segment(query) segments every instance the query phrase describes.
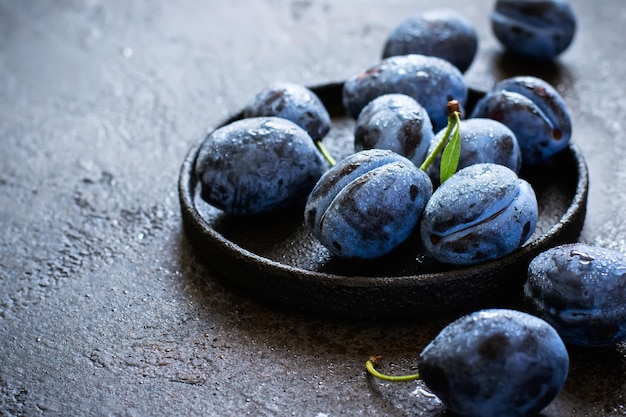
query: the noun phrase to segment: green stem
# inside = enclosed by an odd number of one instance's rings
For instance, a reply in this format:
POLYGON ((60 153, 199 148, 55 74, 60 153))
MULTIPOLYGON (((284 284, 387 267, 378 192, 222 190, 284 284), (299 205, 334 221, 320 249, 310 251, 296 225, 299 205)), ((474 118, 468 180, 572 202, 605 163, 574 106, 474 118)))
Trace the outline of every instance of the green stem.
POLYGON ((436 146, 419 168, 425 172, 431 164, 435 161, 436 157, 440 154, 447 144, 454 129, 460 121, 460 111, 458 106, 458 102, 452 101, 448 104, 449 112, 448 119, 448 123, 445 131, 441 139, 436 146))
POLYGON ((403 382, 416 380, 420 379, 419 373, 406 375, 394 376, 383 374, 379 372, 374 368, 380 356, 372 357, 366 362, 366 371, 373 376, 382 380, 393 382, 403 382))
POLYGON ((328 161, 331 166, 334 166, 336 163, 335 159, 333 158, 323 145, 320 139, 313 142, 321 153, 324 158, 328 161))
POLYGON ((453 115, 455 118, 457 125, 457 127, 460 122, 460 113, 459 111, 455 111, 453 114, 453 115))

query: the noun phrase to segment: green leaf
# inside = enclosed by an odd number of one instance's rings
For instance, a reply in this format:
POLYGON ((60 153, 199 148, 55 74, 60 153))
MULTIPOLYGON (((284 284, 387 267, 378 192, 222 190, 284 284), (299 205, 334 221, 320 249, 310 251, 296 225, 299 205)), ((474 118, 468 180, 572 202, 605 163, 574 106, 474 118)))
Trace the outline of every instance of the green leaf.
POLYGON ((443 183, 455 173, 457 169, 460 156, 460 149, 461 145, 459 128, 459 124, 457 121, 452 137, 444 149, 441 157, 440 174, 440 182, 443 183))
MULTIPOLYGON (((456 156, 450 155, 458 161, 454 165, 451 175, 453 174, 457 166, 460 153, 460 139, 459 135, 460 113, 458 100, 450 100, 447 105, 449 113, 447 126, 440 140, 428 155, 419 168, 425 172, 434 161, 435 161, 437 157, 442 151, 454 138, 450 140, 450 135, 453 134, 453 129, 457 137, 457 144, 455 145, 458 149, 456 152, 456 156)), ((451 151, 455 151, 452 148, 451 151)))

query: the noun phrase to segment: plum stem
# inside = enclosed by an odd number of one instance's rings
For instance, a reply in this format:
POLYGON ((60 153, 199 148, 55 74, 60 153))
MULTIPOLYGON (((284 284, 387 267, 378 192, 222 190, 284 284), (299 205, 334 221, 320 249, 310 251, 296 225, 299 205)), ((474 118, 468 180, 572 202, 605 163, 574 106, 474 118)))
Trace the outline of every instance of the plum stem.
POLYGON ((456 132, 458 132, 458 126, 460 122, 460 110, 458 100, 452 100, 448 102, 448 123, 441 139, 433 150, 419 168, 424 171, 426 171, 430 165, 434 162, 436 158, 448 144, 451 135, 456 127, 456 132))
POLYGON ((372 356, 366 362, 366 369, 370 375, 382 380, 393 382, 403 382, 416 380, 420 379, 419 373, 415 374, 412 374, 395 376, 383 374, 375 369, 377 362, 382 356, 372 356))
POLYGON ((320 140, 313 141, 324 158, 331 165, 329 166, 334 166, 336 163, 335 159, 333 158, 324 146, 320 140))

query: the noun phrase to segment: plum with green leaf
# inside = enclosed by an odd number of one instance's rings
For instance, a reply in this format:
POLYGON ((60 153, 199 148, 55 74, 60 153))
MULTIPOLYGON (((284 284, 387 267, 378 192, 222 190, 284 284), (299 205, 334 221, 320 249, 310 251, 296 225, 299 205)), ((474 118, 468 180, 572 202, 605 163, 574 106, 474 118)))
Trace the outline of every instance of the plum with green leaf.
POLYGON ((436 189, 425 207, 421 222, 420 232, 421 240, 427 253, 439 262, 457 265, 470 265, 496 259, 509 254, 524 244, 534 232, 538 218, 538 203, 532 186, 526 181, 518 177, 515 172, 505 166, 491 163, 481 163, 468 166, 458 171, 436 189))
MULTIPOLYGON (((336 257, 352 259, 372 259, 388 254, 406 240, 416 229, 425 206, 432 194, 432 183, 425 171, 436 157, 429 155, 419 168, 406 157, 387 149, 367 149, 355 153, 341 160, 327 171, 318 181, 308 197, 304 212, 305 223, 313 235, 336 257)), ((447 132, 434 149, 433 153, 443 152, 441 171, 447 176, 456 169, 460 142, 458 129, 459 111, 457 102, 451 102, 447 132)))
MULTIPOLYGON (((522 161, 521 151, 515 134, 505 125, 495 120, 484 118, 461 119, 459 126, 461 149, 457 169, 461 169, 474 164, 490 162, 506 166, 516 173, 520 172, 522 161)), ((439 156, 435 163, 431 164, 427 171, 432 180, 434 185, 438 185, 440 174, 439 156)), ((442 130, 436 135, 431 143, 432 149, 446 132, 442 130)))

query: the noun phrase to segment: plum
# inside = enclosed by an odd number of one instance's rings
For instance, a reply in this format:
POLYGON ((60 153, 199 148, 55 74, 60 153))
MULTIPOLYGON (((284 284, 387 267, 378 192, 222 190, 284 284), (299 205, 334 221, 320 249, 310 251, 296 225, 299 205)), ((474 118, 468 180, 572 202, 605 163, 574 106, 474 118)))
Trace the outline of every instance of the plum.
POLYGON ((301 85, 287 82, 276 82, 267 86, 257 94, 249 104, 243 109, 243 115, 247 118, 254 117, 273 116, 285 118, 295 123, 306 131, 314 141, 321 140, 330 130, 331 125, 329 113, 319 97, 310 89, 301 85))
POLYGON ((464 107, 467 101, 468 90, 462 73, 452 64, 441 58, 416 54, 411 54, 386 58, 357 75, 344 82, 342 101, 347 112, 352 118, 357 119, 362 109, 371 101, 377 97, 385 94, 396 93, 408 95, 414 99, 425 108, 431 120, 434 130, 438 131, 447 125, 448 117, 448 102, 452 100, 458 100, 460 107, 464 107))
POLYGON ((478 101, 471 115, 472 118, 490 118, 501 122, 511 129, 516 136, 522 153, 522 164, 530 166, 542 164, 548 162, 553 156, 567 148, 571 139, 572 125, 569 109, 564 100, 555 88, 547 82, 534 76, 517 76, 500 81, 483 97, 478 101))
POLYGON ((321 177, 310 194, 305 207, 305 223, 317 239, 334 255, 340 258, 365 259, 380 257, 390 252, 408 238, 417 225, 425 205, 432 193, 432 185, 426 173, 418 168, 408 159, 390 150, 371 149, 358 152, 341 160, 321 177))
POLYGON ((238 120, 217 129, 210 133, 200 146, 195 165, 195 173, 201 184, 201 195, 204 200, 227 213, 241 215, 265 213, 285 207, 304 199, 327 167, 310 136, 301 127, 286 119, 275 117, 258 117, 238 120))
POLYGON ((492 29, 494 34, 508 52, 521 58, 542 61, 552 60, 565 51, 572 43, 576 30, 576 16, 570 3, 566 0, 497 0, 493 11, 490 17, 492 29))
MULTIPOLYGON (((461 169, 474 164, 490 162, 506 166, 518 174, 521 168, 522 159, 521 152, 516 136, 510 129, 500 122, 491 119, 481 118, 472 118, 459 121, 460 142, 460 154, 457 169, 461 169)), ((440 170, 439 169, 441 157, 439 155, 426 171, 435 185, 439 183, 440 170)), ((430 153, 439 141, 445 132, 441 130, 431 142, 430 153)))
POLYGON ((411 97, 401 94, 386 94, 371 101, 361 112, 356 122, 354 133, 356 151, 367 149, 389 149, 411 160, 416 166, 420 166, 424 160, 434 135, 432 125, 425 109, 411 97))
POLYGON ((609 346, 626 340, 626 256, 618 251, 582 243, 573 243, 560 245, 542 252, 531 261, 528 270, 528 279, 524 287, 524 297, 530 311, 552 324, 566 343, 583 346, 609 346))
POLYGON ((421 352, 418 362, 419 374, 426 385, 452 411, 461 416, 475 417, 496 416, 533 416, 551 402, 561 390, 568 375, 569 357, 565 345, 555 329, 542 319, 520 311, 505 309, 487 309, 465 315, 445 327, 421 352))
POLYGON ((481 163, 468 166, 458 171, 434 191, 425 208, 421 222, 421 240, 428 254, 440 262, 458 265, 469 265, 495 259, 507 255, 525 243, 533 233, 538 219, 538 208, 536 196, 530 184, 516 175, 512 170, 502 165, 490 163, 481 163))
POLYGON ((384 46, 382 58, 399 55, 418 54, 438 57, 447 60, 458 68, 463 73, 469 68, 475 57, 478 47, 478 38, 476 30, 470 21, 458 12, 450 9, 436 9, 410 16, 402 21, 389 35, 384 46))

